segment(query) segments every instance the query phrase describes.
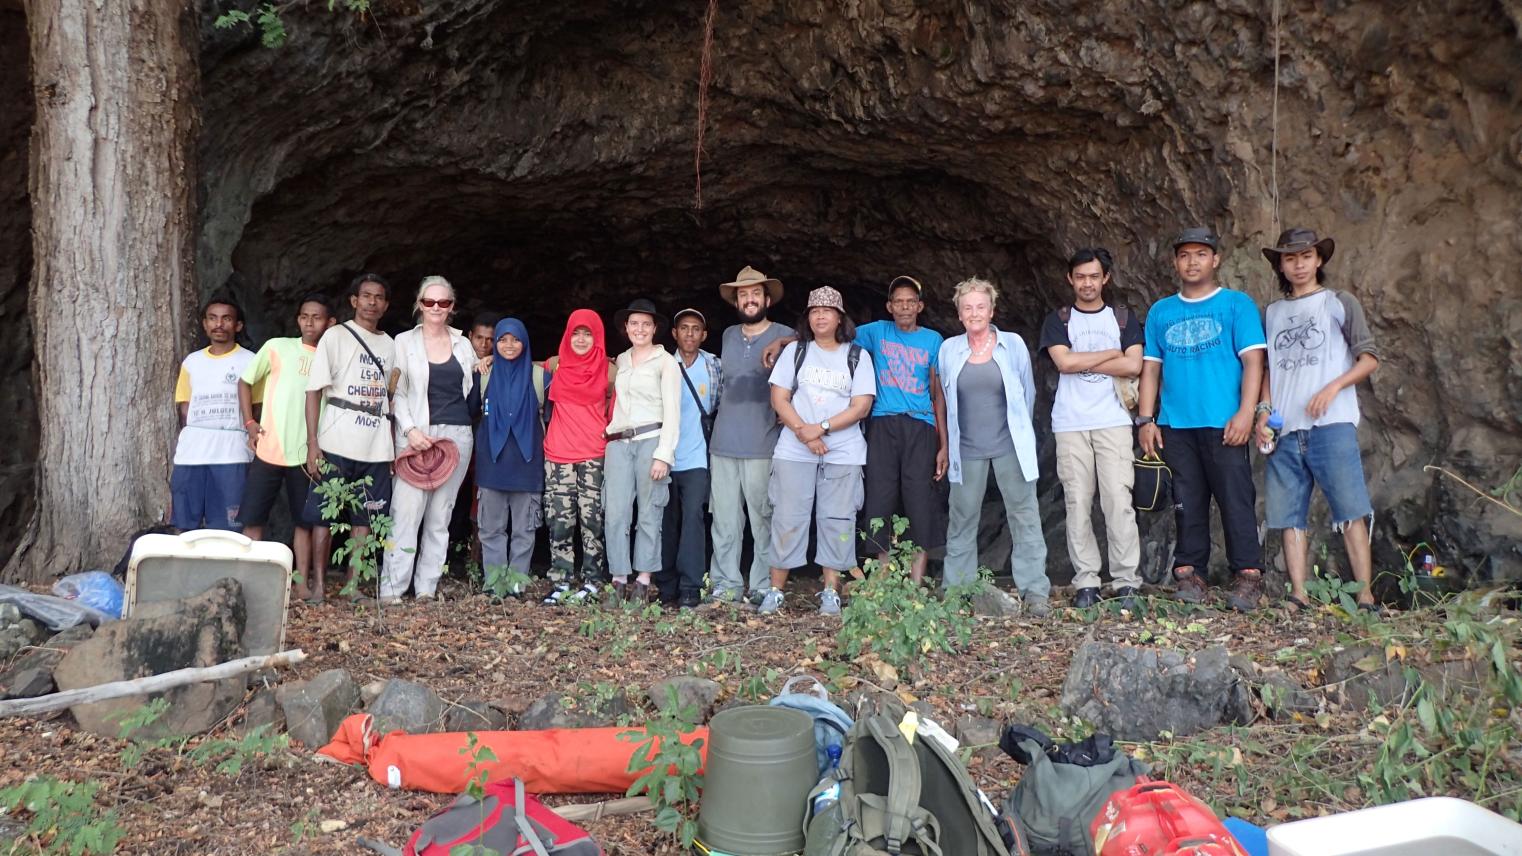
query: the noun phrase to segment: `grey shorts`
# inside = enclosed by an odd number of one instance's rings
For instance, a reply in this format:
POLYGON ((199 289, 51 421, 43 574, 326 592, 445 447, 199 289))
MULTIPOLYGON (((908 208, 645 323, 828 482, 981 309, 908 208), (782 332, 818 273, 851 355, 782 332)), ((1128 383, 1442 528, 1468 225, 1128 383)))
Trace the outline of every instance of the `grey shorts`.
POLYGON ((816 543, 814 561, 822 567, 838 570, 850 569, 856 565, 855 526, 864 496, 862 465, 804 463, 773 459, 768 489, 772 512, 772 560, 777 568, 790 569, 805 565, 810 519, 815 523, 816 543))

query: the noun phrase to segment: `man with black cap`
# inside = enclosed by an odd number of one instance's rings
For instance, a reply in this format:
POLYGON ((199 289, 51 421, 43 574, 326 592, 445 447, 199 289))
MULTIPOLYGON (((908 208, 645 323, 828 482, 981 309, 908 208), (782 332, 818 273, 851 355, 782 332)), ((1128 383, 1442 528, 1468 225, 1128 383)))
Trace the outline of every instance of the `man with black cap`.
POLYGON ((720 357, 725 381, 710 444, 710 466, 713 557, 710 566, 710 580, 716 602, 736 602, 744 596, 747 587, 756 603, 770 588, 772 508, 768 496, 772 457, 781 428, 771 404, 770 372, 762 364, 762 353, 772 341, 795 334, 791 328, 767 319, 768 308, 782 299, 783 283, 747 265, 732 281, 719 285, 720 295, 738 310, 739 323, 728 327, 722 335, 720 357), (754 552, 747 579, 740 574, 741 547, 747 515, 754 544, 754 552))
POLYGON ((1256 608, 1262 593, 1262 548, 1258 538, 1255 492, 1247 448, 1260 391, 1266 344, 1258 308, 1246 293, 1220 287, 1215 276, 1220 264, 1219 241, 1212 229, 1196 227, 1185 229, 1173 242, 1174 266, 1181 282, 1181 291, 1154 304, 1146 319, 1143 370, 1138 408, 1139 441, 1144 453, 1161 452, 1172 473, 1177 535, 1173 568, 1179 601, 1204 601, 1210 549, 1210 501, 1214 499, 1222 521, 1230 567, 1237 581, 1227 600, 1235 610, 1246 612, 1256 608))
POLYGON ((1334 530, 1341 531, 1354 577, 1363 587, 1355 596, 1361 609, 1376 609, 1371 589, 1370 521, 1372 508, 1361 463, 1357 432, 1360 415, 1355 388, 1378 368, 1379 354, 1360 303, 1346 292, 1324 288, 1325 268, 1335 249, 1334 241, 1302 227, 1283 231, 1274 247, 1263 250, 1285 297, 1270 304, 1265 313, 1269 344, 1267 375, 1256 414, 1259 446, 1272 449, 1266 464, 1266 516, 1268 529, 1282 529, 1285 563, 1291 582, 1290 604, 1302 609, 1309 607, 1305 585, 1308 574, 1308 510, 1313 487, 1320 487, 1331 511, 1334 530), (1284 422, 1278 438, 1267 428, 1268 418, 1277 410, 1284 422))
POLYGON ((673 334, 677 347, 677 362, 683 381, 680 410, 680 431, 671 474, 671 495, 665 509, 662 528, 663 570, 656 578, 662 602, 678 603, 683 609, 697 606, 700 601, 706 554, 704 512, 710 492, 708 444, 714 414, 722 394, 723 378, 719 358, 700 348, 707 336, 706 317, 697 309, 689 308, 679 311, 673 318, 673 334))

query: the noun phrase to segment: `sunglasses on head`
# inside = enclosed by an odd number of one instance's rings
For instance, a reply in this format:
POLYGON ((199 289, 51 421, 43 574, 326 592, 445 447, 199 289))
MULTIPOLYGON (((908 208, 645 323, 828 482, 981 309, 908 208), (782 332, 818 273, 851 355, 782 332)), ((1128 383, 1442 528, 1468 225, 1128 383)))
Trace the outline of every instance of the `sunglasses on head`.
POLYGON ((449 298, 440 299, 426 298, 421 298, 419 302, 424 308, 432 308, 436 306, 445 309, 449 309, 454 305, 455 301, 449 298))

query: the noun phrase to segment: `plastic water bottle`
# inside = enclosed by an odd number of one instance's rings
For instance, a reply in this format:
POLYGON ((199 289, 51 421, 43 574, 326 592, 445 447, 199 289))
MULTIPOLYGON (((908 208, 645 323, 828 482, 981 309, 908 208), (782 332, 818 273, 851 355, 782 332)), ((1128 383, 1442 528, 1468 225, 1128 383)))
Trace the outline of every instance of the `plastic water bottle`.
POLYGON ((840 785, 835 773, 839 766, 843 749, 837 745, 829 745, 826 750, 829 761, 829 768, 821 780, 820 785, 829 784, 815 796, 812 805, 812 817, 820 817, 837 803, 840 797, 840 785))
POLYGON ((1266 425, 1270 432, 1272 437, 1271 441, 1259 445, 1260 453, 1267 455, 1272 453, 1276 448, 1278 440, 1284 424, 1283 416, 1277 411, 1272 411, 1268 419, 1266 425))

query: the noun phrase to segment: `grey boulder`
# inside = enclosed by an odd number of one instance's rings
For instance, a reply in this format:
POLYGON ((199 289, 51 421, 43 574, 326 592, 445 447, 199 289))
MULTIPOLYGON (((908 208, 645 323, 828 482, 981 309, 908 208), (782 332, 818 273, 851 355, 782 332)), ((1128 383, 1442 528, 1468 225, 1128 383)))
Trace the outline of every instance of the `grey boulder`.
POLYGON ((1065 714, 1079 717, 1120 741, 1151 741, 1164 732, 1177 736, 1193 734, 1224 722, 1250 723, 1253 712, 1247 687, 1230 664, 1227 649, 1218 646, 1187 654, 1176 651, 1090 641, 1081 645, 1074 657, 1062 689, 1060 705, 1065 714))

